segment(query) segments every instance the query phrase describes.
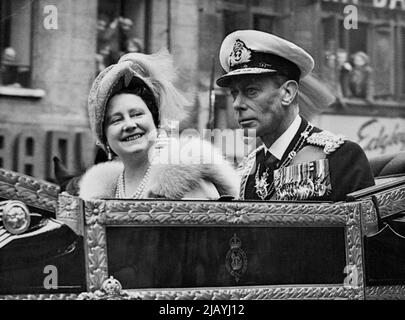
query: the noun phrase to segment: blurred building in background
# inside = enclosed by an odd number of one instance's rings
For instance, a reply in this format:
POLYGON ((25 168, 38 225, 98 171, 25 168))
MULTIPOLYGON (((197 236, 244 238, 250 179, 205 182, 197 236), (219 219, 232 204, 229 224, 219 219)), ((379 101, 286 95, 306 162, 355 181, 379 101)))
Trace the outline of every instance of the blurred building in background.
POLYGON ((166 47, 174 55, 179 74, 178 86, 186 93, 192 105, 191 119, 182 126, 200 129, 211 127, 232 131, 237 125, 228 93, 215 85, 215 81, 223 72, 218 61, 219 48, 223 38, 233 30, 250 28, 270 32, 295 42, 310 52, 316 60, 315 74, 327 85, 336 97, 336 102, 328 106, 320 106, 321 114, 313 114, 312 121, 324 128, 344 134, 351 139, 360 143, 370 157, 401 151, 405 146, 405 1, 379 0, 204 0, 64 0, 1 0, 0 13, 0 43, 1 57, 0 82, 0 166, 45 179, 53 179, 52 157, 57 155, 70 171, 79 171, 91 164, 94 158, 95 147, 89 131, 86 106, 88 93, 93 79, 103 68, 117 61, 122 54, 129 52, 151 53, 166 47), (345 6, 355 4, 359 17, 357 30, 344 28, 345 6), (44 22, 51 13, 44 8, 52 4, 57 10, 57 29, 49 28, 44 22))

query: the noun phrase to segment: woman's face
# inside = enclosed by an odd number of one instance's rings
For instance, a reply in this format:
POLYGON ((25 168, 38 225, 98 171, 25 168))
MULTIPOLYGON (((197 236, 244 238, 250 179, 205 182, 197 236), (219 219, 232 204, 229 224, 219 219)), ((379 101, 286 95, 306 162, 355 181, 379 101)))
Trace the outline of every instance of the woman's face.
POLYGON ((154 123, 152 115, 144 101, 138 96, 134 94, 124 93, 115 95, 111 98, 108 104, 105 121, 105 130, 107 141, 110 147, 120 158, 137 153, 149 150, 155 140, 156 134, 156 127, 154 123))

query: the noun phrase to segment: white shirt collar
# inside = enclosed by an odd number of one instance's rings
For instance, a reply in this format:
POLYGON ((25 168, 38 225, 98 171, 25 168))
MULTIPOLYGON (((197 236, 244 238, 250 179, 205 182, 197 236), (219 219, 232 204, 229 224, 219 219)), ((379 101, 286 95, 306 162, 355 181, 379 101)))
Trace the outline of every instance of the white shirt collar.
POLYGON ((293 139, 296 133, 297 133, 302 121, 301 117, 298 114, 295 119, 284 133, 268 148, 263 144, 265 153, 269 152, 273 155, 279 160, 281 160, 287 148, 293 139))

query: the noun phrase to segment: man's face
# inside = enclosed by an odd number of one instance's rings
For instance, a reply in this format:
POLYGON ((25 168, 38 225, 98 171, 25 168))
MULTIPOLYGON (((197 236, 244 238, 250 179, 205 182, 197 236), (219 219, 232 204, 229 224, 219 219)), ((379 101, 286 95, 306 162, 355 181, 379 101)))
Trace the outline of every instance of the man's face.
POLYGON ((280 125, 285 114, 285 110, 281 104, 281 90, 272 76, 255 76, 245 75, 236 77, 229 86, 231 94, 233 98, 233 107, 236 113, 238 122, 241 128, 245 129, 245 133, 249 130, 256 130, 256 135, 261 137, 265 135, 277 133, 280 129, 280 125))

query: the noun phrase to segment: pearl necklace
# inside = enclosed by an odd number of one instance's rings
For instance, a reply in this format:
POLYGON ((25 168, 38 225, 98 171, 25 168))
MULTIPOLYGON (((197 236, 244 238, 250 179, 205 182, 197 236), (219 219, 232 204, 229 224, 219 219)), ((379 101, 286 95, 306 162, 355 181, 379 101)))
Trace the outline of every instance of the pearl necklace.
POLYGON ((125 177, 124 175, 125 171, 124 169, 118 178, 116 192, 115 194, 116 198, 131 198, 140 199, 142 196, 146 185, 148 181, 151 169, 152 166, 150 165, 147 170, 142 180, 134 193, 131 197, 127 197, 125 189, 125 177))

